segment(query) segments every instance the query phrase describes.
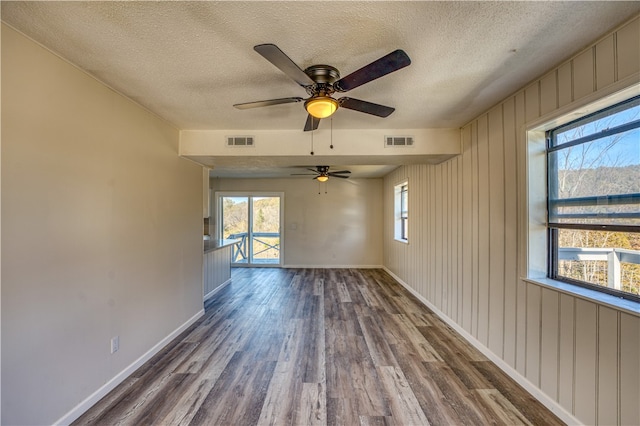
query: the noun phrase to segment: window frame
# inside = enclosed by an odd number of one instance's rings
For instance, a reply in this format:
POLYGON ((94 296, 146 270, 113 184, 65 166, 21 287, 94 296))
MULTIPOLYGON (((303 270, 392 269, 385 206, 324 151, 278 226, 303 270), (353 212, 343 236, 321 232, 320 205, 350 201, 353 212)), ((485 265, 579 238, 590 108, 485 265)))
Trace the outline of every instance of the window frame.
POLYGON ((394 239, 399 242, 408 243, 409 229, 409 222, 408 213, 409 209, 408 194, 408 179, 398 184, 394 185, 394 239))
MULTIPOLYGON (((546 173, 546 144, 545 131, 640 94, 640 81, 627 79, 615 83, 574 101, 564 104, 545 114, 529 119, 523 114, 518 114, 516 109, 515 126, 517 173, 516 183, 517 206, 517 263, 516 267, 520 285, 532 284, 539 287, 545 288, 602 306, 608 307, 640 318, 640 302, 622 298, 598 291, 548 278, 547 274, 548 254, 546 219, 546 194, 547 190, 546 173)), ((515 98, 516 103, 525 101, 524 95, 515 98)))
POLYGON ((408 241, 408 184, 406 183, 400 187, 400 215, 401 227, 400 238, 403 240, 408 241))
POLYGON ((626 299, 603 292, 601 285, 594 289, 550 278, 547 272, 551 257, 548 243, 547 216, 547 161, 546 150, 547 146, 546 133, 549 130, 640 95, 640 83, 636 82, 630 84, 622 81, 589 96, 563 106, 547 114, 530 121, 523 120, 520 125, 524 132, 523 149, 517 151, 520 171, 518 181, 518 200, 519 208, 518 233, 519 237, 518 272, 521 280, 617 309, 636 315, 640 315, 640 304, 637 300, 626 299))
POLYGON ((608 116, 612 111, 623 111, 631 105, 636 106, 640 101, 640 96, 634 96, 627 99, 546 131, 547 197, 547 241, 548 249, 547 274, 548 278, 587 288, 631 300, 640 302, 640 296, 629 292, 561 275, 559 269, 559 235, 561 229, 572 229, 588 231, 627 232, 640 233, 640 226, 632 225, 594 223, 562 222, 552 215, 552 209, 557 208, 559 204, 569 204, 579 206, 593 205, 593 199, 607 199, 607 206, 611 200, 616 204, 636 203, 640 194, 609 194, 597 196, 568 198, 559 200, 554 184, 557 180, 557 170, 551 158, 553 153, 588 143, 611 136, 640 128, 640 119, 629 121, 611 128, 579 138, 566 143, 557 143, 557 136, 570 129, 591 123, 608 116))

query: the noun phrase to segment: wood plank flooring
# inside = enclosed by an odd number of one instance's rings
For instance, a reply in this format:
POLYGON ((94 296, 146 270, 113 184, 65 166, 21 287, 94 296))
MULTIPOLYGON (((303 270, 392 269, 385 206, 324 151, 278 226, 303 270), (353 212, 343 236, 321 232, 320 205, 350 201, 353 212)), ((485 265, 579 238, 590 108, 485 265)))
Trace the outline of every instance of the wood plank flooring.
POLYGON ((240 268, 232 271, 232 283, 207 302, 204 316, 76 421, 77 425, 494 425, 558 425, 562 422, 464 340, 382 270, 338 269, 274 269, 240 268))

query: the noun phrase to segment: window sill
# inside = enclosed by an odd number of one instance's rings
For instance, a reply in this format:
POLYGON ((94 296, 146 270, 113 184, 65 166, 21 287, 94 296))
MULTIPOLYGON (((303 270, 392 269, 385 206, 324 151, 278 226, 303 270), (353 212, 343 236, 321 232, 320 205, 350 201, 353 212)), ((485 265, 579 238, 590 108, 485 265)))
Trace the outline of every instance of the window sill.
POLYGON ((407 241, 409 240, 404 239, 394 238, 395 241, 400 242, 406 244, 410 243, 407 241))
POLYGON ((567 283, 546 278, 521 278, 526 282, 545 287, 588 301, 615 309, 635 316, 640 317, 640 303, 634 301, 621 298, 594 290, 589 289, 567 283))

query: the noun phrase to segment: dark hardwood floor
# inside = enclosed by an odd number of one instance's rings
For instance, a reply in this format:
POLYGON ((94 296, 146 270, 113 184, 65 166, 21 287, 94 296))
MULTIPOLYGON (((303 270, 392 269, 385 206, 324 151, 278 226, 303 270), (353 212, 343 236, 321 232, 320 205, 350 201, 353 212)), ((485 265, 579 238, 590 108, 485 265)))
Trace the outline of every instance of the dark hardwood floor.
POLYGON ((257 269, 233 269, 233 281, 206 304, 206 313, 202 318, 82 416, 74 424, 117 425, 245 425, 262 424, 285 425, 456 425, 515 424, 556 425, 562 422, 464 340, 382 270, 336 269, 257 269))

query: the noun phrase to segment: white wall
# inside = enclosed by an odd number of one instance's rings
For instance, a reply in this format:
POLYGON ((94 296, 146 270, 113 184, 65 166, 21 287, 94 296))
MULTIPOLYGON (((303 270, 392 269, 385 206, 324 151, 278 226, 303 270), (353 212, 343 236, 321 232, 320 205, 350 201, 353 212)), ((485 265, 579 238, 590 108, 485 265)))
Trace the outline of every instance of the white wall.
POLYGON ((202 310, 202 169, 177 155, 179 131, 9 28, 2 25, 2 424, 52 424, 67 413, 202 310), (110 338, 120 335, 120 351, 110 355, 110 338))
POLYGON ((469 337, 493 354, 495 358, 572 416, 587 424, 640 424, 640 317, 519 279, 526 275, 526 131, 530 124, 552 118, 640 81, 640 20, 636 19, 608 35, 471 122, 462 129, 463 154, 438 166, 404 166, 384 178, 384 265, 469 337), (393 241, 393 185, 409 179, 410 245, 393 241))
POLYGON ((249 191, 284 192, 284 262, 285 267, 308 266, 318 267, 327 266, 361 267, 382 265, 382 179, 340 179, 332 178, 326 184, 322 184, 320 195, 318 183, 311 179, 212 179, 212 188, 216 191, 249 191))

